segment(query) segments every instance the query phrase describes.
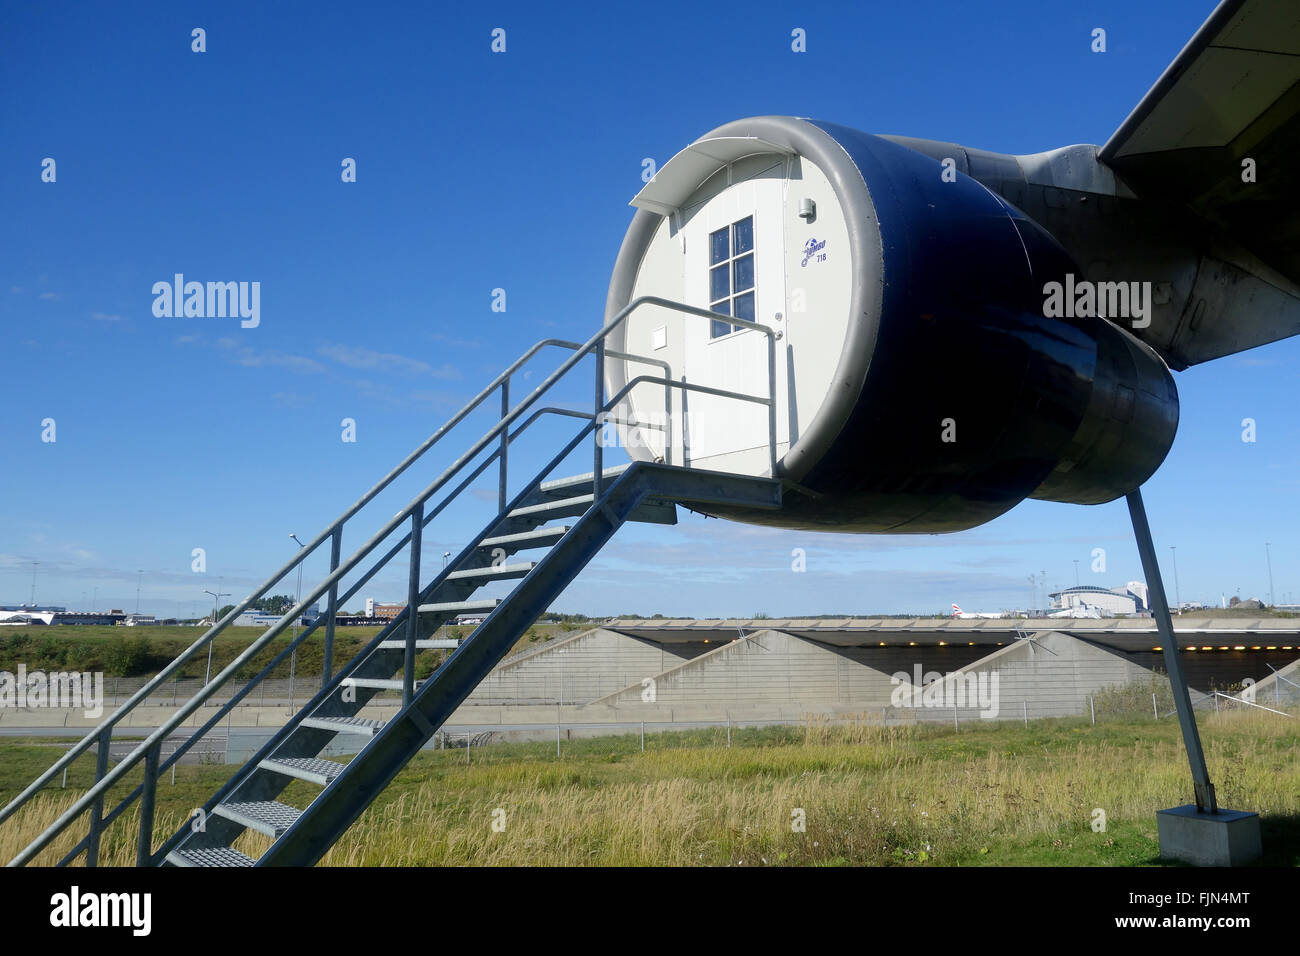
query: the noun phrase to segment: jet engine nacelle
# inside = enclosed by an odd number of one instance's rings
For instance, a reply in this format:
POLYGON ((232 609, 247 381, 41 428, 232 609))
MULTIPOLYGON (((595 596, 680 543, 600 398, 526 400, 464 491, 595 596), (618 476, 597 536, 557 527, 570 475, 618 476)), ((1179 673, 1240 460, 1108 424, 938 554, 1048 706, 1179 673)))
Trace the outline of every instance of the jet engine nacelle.
MULTIPOLYGON (((981 525, 1028 497, 1082 504, 1110 501, 1141 485, 1166 457, 1176 431, 1179 402, 1172 377, 1162 358, 1123 327, 1124 316, 1064 315, 1046 292, 1053 282, 1083 290, 1087 278, 1050 234, 993 192, 944 163, 885 139, 835 125, 785 117, 760 117, 721 126, 672 159, 633 202, 639 206, 616 262, 606 310, 610 318, 637 296, 656 295, 752 320, 777 330, 778 475, 792 483, 780 512, 714 508, 709 513, 781 527, 860 532, 948 532, 981 525)), ((767 392, 764 334, 657 309, 634 312, 609 347, 667 362, 676 380, 756 394, 767 392)), ((754 474, 767 474, 766 435, 744 425, 745 410, 734 401, 677 394, 672 401, 686 425, 630 447, 634 457, 754 474)), ((634 420, 664 406, 664 388, 642 383, 630 395, 634 420)), ((610 360, 605 367, 611 392, 647 370, 642 364, 610 360)))

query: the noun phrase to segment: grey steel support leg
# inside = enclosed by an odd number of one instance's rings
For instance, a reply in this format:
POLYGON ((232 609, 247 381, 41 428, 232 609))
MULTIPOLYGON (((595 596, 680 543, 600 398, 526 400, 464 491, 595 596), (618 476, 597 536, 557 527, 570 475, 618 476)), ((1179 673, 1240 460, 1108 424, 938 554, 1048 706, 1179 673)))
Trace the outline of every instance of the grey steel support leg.
MULTIPOLYGON (((328 685, 332 676, 336 619, 338 604, 338 585, 336 581, 329 589, 327 603, 327 615, 323 655, 322 678, 322 687, 328 685)), ((331 535, 331 548, 330 569, 331 573, 337 570, 340 562, 342 526, 338 526, 331 535)))
POLYGON ((161 743, 155 743, 146 753, 140 812, 141 814, 137 853, 137 867, 143 867, 151 865, 156 790, 161 743))
POLYGON ((411 517, 411 532, 406 632, 406 643, 404 659, 402 702, 404 708, 409 706, 414 695, 414 680, 416 644, 419 634, 420 557, 422 544, 422 534, 424 507, 421 503, 415 509, 411 517))
MULTIPOLYGON (((92 804, 85 863, 87 867, 98 867, 98 860, 104 801, 102 795, 92 804)), ((94 783, 98 783, 106 773, 111 743, 111 729, 107 729, 100 733, 97 744, 96 765, 94 783)))
MULTIPOLYGON (((501 435, 499 447, 499 488, 498 499, 499 509, 502 513, 506 510, 507 498, 508 473, 509 429, 504 429, 501 435)), ((503 421, 510 412, 509 379, 508 376, 501 384, 501 416, 503 421)))
POLYGON ((1187 685, 1181 669, 1180 651, 1174 631, 1151 534, 1140 491, 1136 489, 1126 496, 1154 613, 1193 779, 1196 805, 1200 812, 1218 813, 1214 787, 1210 781, 1187 685))

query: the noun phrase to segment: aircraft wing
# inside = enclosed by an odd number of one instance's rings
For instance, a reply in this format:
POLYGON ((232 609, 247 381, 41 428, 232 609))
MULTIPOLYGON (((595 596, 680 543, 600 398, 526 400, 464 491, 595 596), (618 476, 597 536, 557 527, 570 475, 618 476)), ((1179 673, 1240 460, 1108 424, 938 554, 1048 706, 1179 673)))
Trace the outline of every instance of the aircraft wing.
MULTIPOLYGON (((1263 278, 1293 296, 1300 281, 1300 180, 1295 163, 1300 151, 1300 5, 1291 0, 1223 0, 1102 149, 1099 159, 1114 168, 1139 196, 1173 201, 1216 225, 1278 275, 1263 278), (1255 182, 1243 182, 1243 160, 1254 160, 1255 182)), ((1181 324, 1174 340, 1162 344, 1189 365, 1298 333, 1295 310, 1265 305, 1276 299, 1264 293, 1258 309, 1232 318, 1232 329, 1215 327, 1228 323, 1181 324)))

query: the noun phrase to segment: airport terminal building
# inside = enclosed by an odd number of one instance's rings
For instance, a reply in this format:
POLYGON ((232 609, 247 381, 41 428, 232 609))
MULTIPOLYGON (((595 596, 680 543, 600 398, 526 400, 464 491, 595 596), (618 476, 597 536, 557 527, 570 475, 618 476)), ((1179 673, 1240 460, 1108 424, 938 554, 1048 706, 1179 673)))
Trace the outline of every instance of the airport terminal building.
POLYGON ((1142 582, 1132 581, 1123 586, 1109 589, 1093 585, 1071 587, 1049 595, 1052 610, 1083 608, 1098 609, 1103 615, 1126 616, 1150 614, 1146 585, 1142 582))

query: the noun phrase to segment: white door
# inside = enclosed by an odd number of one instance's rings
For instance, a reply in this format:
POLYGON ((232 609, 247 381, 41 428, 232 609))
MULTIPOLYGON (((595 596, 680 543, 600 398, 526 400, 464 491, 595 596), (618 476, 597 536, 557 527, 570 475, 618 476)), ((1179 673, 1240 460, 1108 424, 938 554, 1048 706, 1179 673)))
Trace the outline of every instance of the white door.
MULTIPOLYGON (((686 301, 706 306, 720 315, 713 323, 698 319, 687 323, 684 366, 687 382, 764 397, 769 393, 768 340, 761 332, 732 325, 729 318, 738 317, 776 329, 782 326, 777 316, 785 312, 783 211, 785 187, 784 160, 763 173, 727 187, 691 218, 686 231, 686 301)), ((687 392, 688 411, 684 431, 687 463, 697 467, 757 474, 765 473, 768 462, 768 407, 723 397, 687 392)))

